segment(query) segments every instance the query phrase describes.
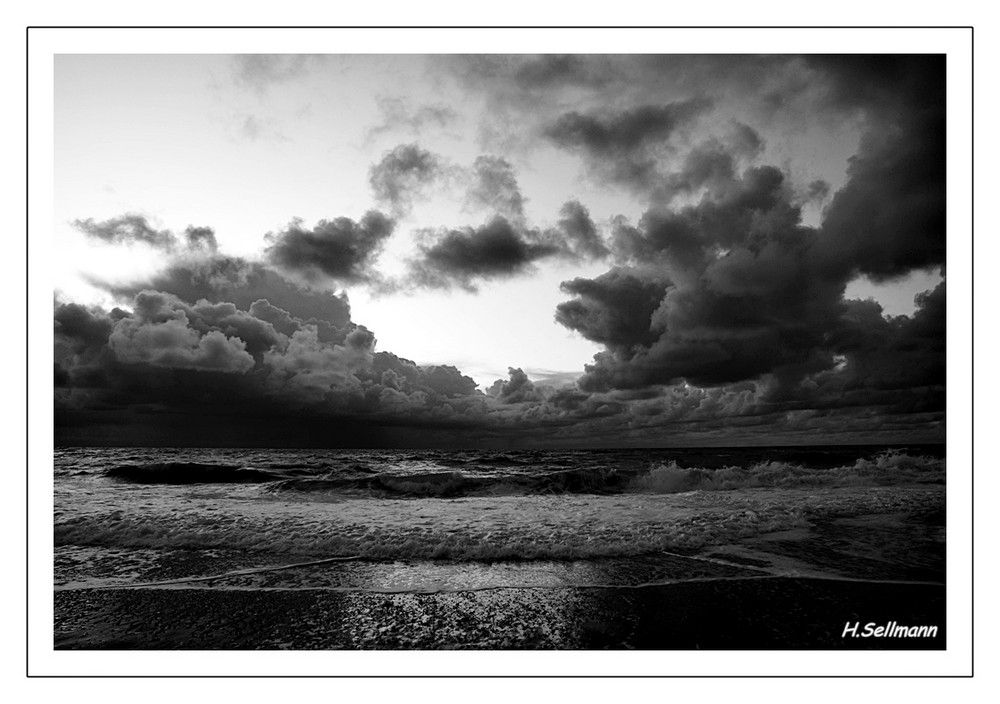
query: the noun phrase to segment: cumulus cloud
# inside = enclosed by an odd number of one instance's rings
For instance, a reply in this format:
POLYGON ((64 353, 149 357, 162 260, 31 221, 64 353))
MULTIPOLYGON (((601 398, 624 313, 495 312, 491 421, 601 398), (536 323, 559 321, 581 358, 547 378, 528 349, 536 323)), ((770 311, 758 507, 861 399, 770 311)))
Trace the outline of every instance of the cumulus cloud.
POLYGON ((640 192, 647 191, 651 182, 659 180, 658 160, 667 153, 671 138, 678 129, 690 124, 711 106, 707 100, 694 99, 662 105, 645 105, 613 114, 582 113, 574 111, 563 114, 544 130, 545 136, 558 146, 583 155, 595 177, 640 192))
POLYGON ((206 227, 201 227, 189 226, 185 231, 185 235, 187 247, 192 250, 202 250, 213 253, 217 252, 218 246, 214 231, 210 228, 206 227))
POLYGON ((245 344, 239 337, 228 337, 214 329, 201 335, 189 325, 189 321, 182 310, 167 308, 162 301, 152 302, 154 293, 137 296, 135 316, 119 320, 109 337, 108 344, 120 362, 129 363, 144 362, 153 366, 226 372, 245 372, 253 366, 253 358, 247 353, 245 344))
POLYGON ((564 292, 575 295, 575 299, 559 304, 556 311, 556 321, 576 331, 586 338, 605 345, 611 350, 627 358, 636 350, 651 345, 657 337, 652 330, 652 319, 671 284, 667 281, 642 277, 640 273, 617 267, 594 279, 578 278, 560 285, 564 292))
POLYGON ((482 154, 475 160, 471 172, 471 183, 466 198, 467 205, 487 209, 517 223, 524 223, 524 199, 519 188, 513 166, 504 158, 482 154))
POLYGON ((306 288, 291 281, 278 272, 262 263, 225 255, 215 255, 203 258, 177 260, 168 264, 164 270, 144 280, 122 285, 111 285, 95 282, 123 301, 130 301, 141 291, 148 289, 166 292, 192 304, 200 300, 231 302, 241 310, 247 310, 259 300, 264 300, 300 319, 318 324, 322 332, 325 328, 343 329, 350 321, 350 308, 346 295, 306 288))
MULTIPOLYGON (((828 186, 822 182, 796 186, 781 168, 751 163, 762 152, 759 135, 742 125, 724 139, 708 139, 693 146, 674 171, 659 171, 657 198, 636 226, 618 218, 612 229, 612 248, 620 265, 603 276, 566 282, 562 289, 576 297, 557 306, 556 321, 605 346, 580 380, 581 390, 595 394, 688 384, 718 391, 715 400, 697 405, 723 415, 733 412, 763 414, 765 409, 834 409, 878 405, 899 412, 941 412, 943 408, 944 284, 919 299, 915 316, 889 319, 873 301, 844 301, 845 286, 858 273, 882 280, 944 262, 943 75, 933 73, 944 64, 920 58, 921 78, 899 84, 884 83, 898 74, 887 69, 829 77, 823 99, 842 110, 858 109, 865 119, 866 133, 848 168, 846 184, 833 195, 818 228, 802 224, 801 203, 827 197, 828 186)), ((614 170, 622 159, 602 130, 595 130, 590 153, 614 170)))
POLYGON ((435 183, 446 177, 451 169, 443 159, 420 147, 416 144, 403 144, 384 154, 383 158, 369 170, 369 182, 376 199, 381 203, 388 205, 394 217, 403 217, 411 211, 415 200, 426 197, 435 183))
MULTIPOLYGON (((516 193, 516 181, 511 180, 513 192, 503 187, 493 189, 493 209, 515 211, 518 217, 513 220, 497 214, 482 226, 422 232, 418 247, 418 256, 410 261, 407 283, 420 287, 443 288, 459 286, 473 293, 483 281, 505 279, 532 273, 535 263, 554 258, 566 261, 599 260, 609 256, 611 251, 586 208, 577 201, 569 201, 562 206, 557 226, 545 229, 527 227, 524 223, 519 198, 508 199, 503 194, 516 193), (512 202, 516 207, 508 207, 512 202)), ((507 174, 508 164, 504 163, 493 174, 507 174)))
POLYGON ((421 286, 445 288, 455 285, 475 291, 477 281, 506 278, 525 272, 536 261, 559 254, 558 246, 539 242, 538 233, 521 230, 499 215, 482 227, 457 229, 436 233, 427 233, 429 240, 419 245, 420 258, 411 262, 411 278, 421 286))
MULTIPOLYGON (((172 418, 195 436, 225 430, 227 437, 252 442, 258 432, 280 428, 301 442, 304 429, 315 434, 319 420, 328 424, 323 441, 335 444, 357 441, 361 421, 373 428, 428 426, 433 428, 468 427, 484 414, 486 397, 477 391, 475 382, 450 364, 421 366, 387 352, 376 352, 376 336, 364 326, 348 323, 343 334, 333 340, 323 335, 320 324, 308 322, 261 299, 244 311, 230 302, 186 302, 169 293, 143 289, 130 302, 131 311, 116 309, 110 312, 71 304, 57 304, 55 311, 57 418, 65 431, 77 424, 124 423, 136 413, 158 412, 161 423, 172 418), (196 419, 204 427, 193 430, 188 419, 196 419), (289 427, 290 419, 304 422, 303 428, 289 427)), ((174 432, 157 426, 150 431, 174 432)))
POLYGON ((285 230, 266 235, 270 244, 265 253, 270 262, 287 270, 301 273, 311 279, 328 277, 340 282, 353 283, 376 279, 373 265, 383 246, 385 240, 392 234, 395 224, 393 220, 375 209, 367 213, 357 222, 345 217, 319 221, 313 229, 304 228, 301 220, 293 220, 285 230))
POLYGON ((490 387, 488 394, 502 403, 507 404, 539 402, 544 399, 541 392, 520 368, 508 368, 509 380, 498 380, 490 387))
POLYGON ((790 365, 807 369, 832 362, 817 347, 836 317, 844 283, 833 284, 809 271, 807 253, 816 233, 803 225, 780 171, 771 167, 754 167, 723 184, 712 199, 678 209, 660 208, 647 212, 636 228, 619 223, 616 233, 617 250, 633 266, 591 281, 571 281, 563 287, 578 298, 560 306, 556 319, 589 338, 609 346, 587 369, 583 382, 585 389, 630 388, 684 381, 709 387, 751 379, 790 365))
POLYGON ((579 258, 593 260, 606 258, 611 252, 601 236, 596 225, 590 216, 589 210, 578 201, 573 200, 565 203, 561 208, 558 229, 562 236, 567 250, 579 258))
POLYGON ((834 195, 824 213, 822 246, 816 250, 826 268, 864 274, 877 281, 899 277, 914 269, 944 264, 946 250, 945 233, 945 130, 944 115, 943 111, 930 115, 917 114, 901 118, 892 124, 875 127, 864 137, 859 154, 852 159, 848 170, 849 182, 834 195))

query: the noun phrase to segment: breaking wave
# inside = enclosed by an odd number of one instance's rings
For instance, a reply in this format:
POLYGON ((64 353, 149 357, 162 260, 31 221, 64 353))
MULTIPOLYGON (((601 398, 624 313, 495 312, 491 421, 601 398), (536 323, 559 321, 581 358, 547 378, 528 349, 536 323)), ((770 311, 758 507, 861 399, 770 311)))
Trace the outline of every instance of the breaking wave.
POLYGON ((718 468, 682 467, 673 461, 642 469, 620 469, 613 467, 587 467, 575 469, 540 469, 536 471, 496 472, 481 474, 452 471, 398 474, 393 472, 356 474, 330 473, 321 477, 296 477, 276 482, 266 488, 277 495, 292 492, 337 494, 391 498, 506 496, 562 494, 679 493, 694 491, 726 491, 769 487, 876 486, 944 483, 944 459, 927 456, 912 456, 896 451, 887 451, 870 458, 858 459, 852 464, 829 468, 814 468, 782 461, 759 462, 748 466, 726 466, 718 468))
POLYGON ((907 484, 944 484, 945 476, 943 459, 925 456, 912 456, 895 451, 887 451, 873 457, 858 459, 854 464, 825 469, 817 469, 784 462, 762 462, 746 467, 735 466, 716 469, 682 468, 674 462, 658 465, 645 474, 635 477, 629 485, 630 490, 642 493, 678 493, 692 491, 722 491, 766 487, 781 488, 834 486, 883 486, 907 484))
POLYGON ((570 468, 561 463, 543 463, 535 466, 507 461, 458 468, 439 463, 387 464, 380 467, 357 462, 335 466, 319 463, 269 463, 261 467, 193 462, 167 462, 120 465, 102 471, 105 477, 137 484, 262 484, 264 492, 276 496, 315 496, 326 495, 386 498, 451 498, 485 496, 648 493, 667 494, 695 491, 725 491, 772 487, 776 488, 898 485, 905 484, 943 484, 945 479, 945 459, 938 457, 915 455, 890 450, 834 467, 812 467, 792 462, 775 460, 719 467, 683 467, 675 460, 650 465, 617 467, 611 463, 570 468))

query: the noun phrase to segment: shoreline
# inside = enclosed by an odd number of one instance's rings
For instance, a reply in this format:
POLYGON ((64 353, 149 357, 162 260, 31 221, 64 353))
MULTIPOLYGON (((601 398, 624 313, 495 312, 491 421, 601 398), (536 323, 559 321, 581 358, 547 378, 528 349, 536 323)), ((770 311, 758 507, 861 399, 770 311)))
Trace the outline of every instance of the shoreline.
POLYGON ((459 650, 632 650, 743 650, 941 650, 946 646, 945 586, 937 584, 774 576, 714 579, 657 585, 529 588, 513 587, 428 593, 383 593, 313 589, 88 588, 54 591, 55 650, 459 650), (934 637, 909 638, 865 636, 866 624, 937 627, 934 637), (857 635, 844 635, 845 627, 858 623, 857 635))

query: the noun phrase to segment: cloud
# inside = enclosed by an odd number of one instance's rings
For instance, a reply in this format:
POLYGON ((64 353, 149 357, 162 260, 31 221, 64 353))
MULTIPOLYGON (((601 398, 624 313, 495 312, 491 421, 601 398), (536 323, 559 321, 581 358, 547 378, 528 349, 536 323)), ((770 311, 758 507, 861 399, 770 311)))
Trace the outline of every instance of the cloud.
POLYGON ((270 87, 292 81, 308 74, 313 66, 323 61, 324 57, 319 55, 295 54, 291 55, 250 54, 233 56, 233 75, 236 83, 250 88, 263 95, 270 87))
POLYGON ((213 253, 217 252, 218 246, 215 234, 211 228, 205 227, 201 227, 189 226, 185 231, 185 236, 188 249, 193 250, 202 250, 213 253))
POLYGON ((473 207, 484 208, 513 222, 524 224, 524 204, 525 200, 520 191, 512 165, 504 158, 488 155, 480 155, 474 162, 470 177, 471 183, 466 196, 466 204, 473 207))
POLYGON ((605 345, 611 350, 627 358, 637 349, 650 346, 658 337, 652 330, 652 317, 659 307, 670 285, 668 281, 644 278, 639 272, 616 268, 594 279, 579 278, 562 283, 561 289, 577 298, 558 305, 555 318, 557 322, 580 333, 586 338, 605 345))
POLYGON ((580 381, 584 389, 638 388, 684 382, 712 387, 758 379, 772 373, 795 384, 807 375, 834 368, 837 350, 829 344, 829 332, 838 327, 845 312, 842 296, 847 279, 815 267, 814 249, 823 245, 819 231, 801 225, 801 215, 783 174, 775 167, 752 167, 739 176, 720 181, 698 205, 648 210, 636 228, 620 222, 615 232, 617 252, 630 265, 589 281, 580 279, 564 284, 563 289, 578 296, 557 308, 557 321, 606 346, 580 381))
POLYGON ((567 201, 560 210, 561 217, 558 223, 558 229, 563 237, 567 250, 579 258, 593 260, 602 259, 608 256, 611 252, 599 233, 595 224, 591 218, 588 210, 578 201, 567 201))
MULTIPOLYGON (((345 218, 273 232, 263 262, 222 256, 209 228, 190 228, 180 235, 153 227, 141 216, 76 221, 82 232, 111 244, 152 245, 171 255, 162 273, 124 286, 107 286, 121 307, 108 311, 66 303, 55 306, 56 435, 61 439, 151 442, 410 445, 614 444, 865 441, 943 440, 945 397, 945 283, 918 297, 914 315, 888 317, 875 301, 844 300, 845 286, 859 274, 883 281, 916 269, 944 266, 944 65, 941 57, 448 57, 485 99, 484 130, 508 124, 508 136, 526 149, 543 140, 579 157, 594 180, 626 189, 642 199, 644 212, 638 220, 618 217, 599 227, 582 201, 569 200, 545 229, 526 224, 522 193, 508 152, 491 151, 461 170, 415 144, 398 146, 371 169, 374 194, 398 216, 454 175, 468 206, 489 211, 485 225, 420 230, 409 284, 475 290, 481 283, 529 273, 542 261, 609 261, 606 273, 566 280, 555 321, 603 347, 577 380, 514 366, 484 394, 454 365, 420 365, 379 348, 375 332, 352 320, 347 297, 318 289, 322 283, 379 283, 374 265, 394 222, 375 210, 357 222, 345 218), (755 125, 774 141, 806 117, 863 135, 840 183, 785 163, 764 162, 775 155, 755 125), (804 225, 801 210, 806 202, 826 204, 818 224, 804 225), (744 98, 750 107, 732 116, 729 109, 744 98)), ((448 115, 386 101, 383 113, 412 131, 445 126, 448 115)), ((260 67, 261 89, 300 74, 293 64, 260 67)))
POLYGON ((151 226, 144 215, 133 213, 128 213, 102 221, 96 221, 92 218, 74 220, 73 225, 87 236, 114 245, 130 245, 138 243, 168 252, 180 249, 182 241, 188 250, 205 250, 213 252, 217 251, 217 243, 214 231, 207 227, 188 226, 184 232, 183 240, 169 230, 159 230, 151 226))
POLYGON ((611 252, 585 207, 576 201, 568 201, 560 210, 561 217, 556 227, 546 229, 530 228, 524 225, 519 194, 508 164, 502 160, 480 160, 476 161, 481 173, 489 173, 489 178, 477 180, 478 185, 491 184, 480 191, 481 200, 497 210, 515 211, 519 217, 513 220, 496 214, 483 226, 423 231, 418 246, 418 256, 410 260, 406 285, 433 288, 449 288, 456 285, 474 293, 482 281, 505 279, 532 273, 535 263, 553 258, 565 261, 596 260, 606 258, 611 252))
POLYGON ((599 88, 606 85, 617 77, 617 73, 610 61, 603 57, 589 57, 578 55, 543 55, 529 58, 514 70, 513 79, 517 86, 526 90, 544 90, 566 86, 577 86, 593 88, 599 88))
POLYGON ((497 216, 481 227, 457 229, 433 233, 425 233, 426 241, 418 245, 420 257, 411 262, 411 280, 422 286, 444 288, 457 285, 475 292, 477 281, 507 278, 526 272, 534 262, 560 253, 558 246, 540 242, 538 232, 521 230, 504 218, 497 216))
POLYGON ((454 109, 442 104, 430 104, 414 107, 407 99, 388 96, 379 96, 375 100, 383 121, 368 130, 366 141, 370 142, 381 134, 402 129, 408 130, 416 134, 420 134, 429 126, 444 128, 453 123, 458 117, 454 109))
POLYGON ((181 260, 170 262, 165 269, 146 280, 122 285, 97 284, 123 301, 130 301, 141 291, 149 289, 170 293, 191 304, 200 300, 232 302, 240 310, 247 310, 261 300, 267 301, 299 319, 319 325, 321 331, 343 329, 350 323, 350 308, 346 295, 306 288, 287 279, 281 274, 262 263, 224 255, 214 255, 203 258, 181 260))
POLYGON ((824 212, 822 244, 816 251, 824 267, 868 276, 876 281, 899 277, 914 269, 940 265, 945 262, 946 244, 944 236, 946 207, 945 178, 945 119, 942 110, 902 115, 892 123, 874 127, 864 136, 859 153, 850 161, 847 184, 835 194, 824 212))
POLYGON ((144 215, 129 213, 124 215, 98 222, 91 218, 74 220, 73 225, 89 237, 100 240, 110 244, 126 244, 141 243, 157 249, 172 250, 178 245, 176 236, 168 230, 158 230, 151 227, 144 215))
POLYGON ((385 240, 392 234, 395 224, 393 220, 376 210, 367 213, 357 222, 343 216, 330 221, 322 220, 312 229, 303 228, 301 220, 293 220, 286 230, 266 235, 270 244, 265 253, 270 262, 287 270, 301 273, 312 280, 325 276, 344 283, 356 283, 376 279, 373 264, 381 250, 385 240))
POLYGON ((218 330, 209 330, 203 334, 191 327, 183 307, 171 305, 176 302, 154 292, 144 292, 137 296, 135 314, 117 322, 108 339, 108 345, 120 362, 128 363, 144 362, 154 366, 239 373, 248 371, 254 364, 254 360, 246 350, 246 344, 238 337, 228 337, 218 330))
POLYGON ((56 418, 61 437, 74 437, 75 427, 93 434, 111 422, 119 431, 118 442, 182 437, 210 444, 274 442, 279 432, 292 442, 351 443, 366 438, 386 442, 378 428, 427 427, 427 438, 448 428, 466 428, 482 423, 487 398, 477 391, 475 382, 451 365, 420 366, 387 352, 377 352, 374 333, 352 322, 338 339, 324 339, 319 325, 305 321, 262 300, 242 311, 230 302, 199 301, 193 305, 165 292, 142 290, 131 300, 132 311, 89 309, 73 304, 58 304, 55 311, 56 363, 56 418))
MULTIPOLYGON (((612 226, 612 247, 619 266, 599 277, 565 282, 562 289, 576 297, 556 307, 556 321, 604 346, 579 382, 582 391, 595 395, 688 385, 713 392, 683 416, 695 420, 710 407, 716 414, 768 414, 812 409, 835 415, 848 408, 880 408, 889 413, 943 413, 944 355, 944 285, 921 297, 913 317, 887 318, 876 303, 844 300, 845 285, 859 273, 882 280, 944 262, 943 76, 933 74, 937 63, 919 58, 911 68, 922 77, 898 83, 896 70, 879 70, 848 80, 850 69, 822 81, 824 101, 840 110, 860 110, 867 130, 847 172, 848 180, 832 197, 817 228, 802 224, 801 207, 806 200, 828 197, 829 185, 814 182, 799 187, 782 168, 754 164, 763 144, 756 133, 739 125, 727 138, 708 138, 694 145, 671 172, 657 165, 655 201, 635 226, 620 217, 612 226)), ((606 131, 597 130, 589 152, 615 166, 621 160, 606 131)))
POLYGON ((509 380, 497 380, 489 389, 488 394, 504 404, 531 403, 536 403, 544 400, 541 392, 520 368, 508 368, 509 380))
POLYGON ((583 154, 594 177, 644 193, 651 182, 658 179, 658 161, 667 151, 671 138, 677 130, 690 124, 710 107, 710 103, 702 98, 661 105, 644 105, 612 114, 584 113, 574 111, 563 114, 544 130, 545 136, 559 147, 583 154))
POLYGON ((369 182, 377 201, 388 205, 394 217, 404 217, 411 211, 415 200, 425 197, 437 181, 447 177, 452 170, 443 159, 420 147, 416 144, 405 144, 385 153, 381 161, 369 169, 369 182))

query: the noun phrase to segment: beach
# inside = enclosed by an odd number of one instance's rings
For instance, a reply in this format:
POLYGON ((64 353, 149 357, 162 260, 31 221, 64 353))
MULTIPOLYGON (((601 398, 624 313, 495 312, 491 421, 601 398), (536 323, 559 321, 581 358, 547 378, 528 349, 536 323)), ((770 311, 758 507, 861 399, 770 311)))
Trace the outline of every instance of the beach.
POLYGON ((944 587, 932 585, 908 585, 787 578, 754 578, 631 588, 502 589, 431 594, 349 594, 317 590, 295 591, 260 591, 177 589, 128 590, 124 589, 73 590, 56 593, 56 649, 166 650, 261 649, 477 649, 500 650, 535 649, 795 649, 944 649, 946 641, 944 587), (938 625, 934 638, 843 637, 845 623, 938 625))

